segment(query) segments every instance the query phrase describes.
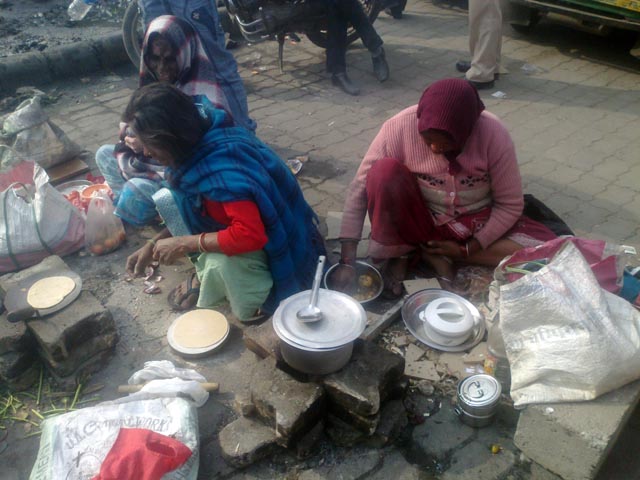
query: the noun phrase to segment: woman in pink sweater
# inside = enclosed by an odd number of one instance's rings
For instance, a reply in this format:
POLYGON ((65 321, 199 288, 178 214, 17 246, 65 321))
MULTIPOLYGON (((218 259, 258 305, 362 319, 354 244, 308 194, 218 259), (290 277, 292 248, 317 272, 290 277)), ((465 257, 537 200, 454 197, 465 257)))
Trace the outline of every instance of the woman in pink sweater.
MULTIPOLYGON (((417 255, 431 264, 442 279, 453 280, 453 263, 458 262, 495 266, 506 256, 525 246, 533 246, 555 237, 547 227, 523 216, 523 193, 514 145, 507 130, 497 117, 486 111, 475 88, 464 79, 446 79, 435 82, 425 90, 418 105, 407 108, 384 123, 365 156, 348 190, 340 234, 342 246, 341 263, 349 265, 353 264, 365 217, 368 211, 372 226, 369 253, 374 260, 388 260, 383 270, 387 291, 393 295, 400 295, 410 256, 417 255)), ((339 276, 346 281, 354 269, 342 268, 339 276)))

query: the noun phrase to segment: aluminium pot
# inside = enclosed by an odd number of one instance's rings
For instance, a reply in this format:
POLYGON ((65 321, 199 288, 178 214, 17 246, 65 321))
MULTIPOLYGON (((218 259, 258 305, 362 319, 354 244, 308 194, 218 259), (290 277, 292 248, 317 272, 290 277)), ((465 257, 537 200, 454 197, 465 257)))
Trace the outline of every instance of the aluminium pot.
POLYGON ((482 374, 477 374, 466 378, 458 384, 457 393, 457 405, 455 408, 455 412, 462 422, 472 427, 480 428, 491 424, 495 416, 498 406, 501 394, 501 387, 500 382, 490 375, 482 374))
POLYGON ((321 375, 332 373, 342 368, 349 362, 353 349, 353 343, 366 328, 366 315, 364 309, 356 300, 345 294, 325 289, 319 289, 317 306, 322 312, 322 318, 314 322, 301 322, 297 317, 297 312, 309 304, 311 290, 307 290, 294 295, 282 301, 273 316, 273 327, 281 342, 281 353, 286 363, 294 369, 308 374, 321 375))

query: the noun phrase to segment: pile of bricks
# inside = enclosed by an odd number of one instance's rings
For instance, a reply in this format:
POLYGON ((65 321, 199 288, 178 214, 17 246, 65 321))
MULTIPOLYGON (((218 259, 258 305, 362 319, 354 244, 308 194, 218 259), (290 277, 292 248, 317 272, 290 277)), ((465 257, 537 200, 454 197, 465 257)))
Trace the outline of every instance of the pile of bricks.
POLYGON ((270 320, 259 326, 247 328, 244 332, 244 344, 263 359, 252 374, 250 392, 246 397, 236 396, 236 409, 241 416, 222 430, 219 436, 222 453, 227 462, 236 467, 244 467, 282 448, 294 449, 299 458, 306 456, 324 433, 336 443, 343 445, 365 444, 383 446, 392 440, 407 424, 407 416, 401 401, 394 398, 395 394, 404 392, 406 385, 403 381, 404 359, 370 342, 357 340, 351 360, 342 370, 326 376, 310 376, 294 371, 283 362, 279 349, 279 341, 270 320))
MULTIPOLYGON (((22 390, 32 385, 39 375, 39 359, 60 386, 73 387, 79 379, 100 369, 106 360, 114 353, 118 335, 112 315, 91 292, 82 290, 77 299, 61 310, 44 317, 13 323, 7 322, 6 313, 0 316, 0 381, 15 390, 22 390)), ((47 270, 69 269, 63 260, 56 256, 51 256, 39 264, 19 272, 0 277, 0 290, 3 294, 23 280, 34 274, 47 270)))

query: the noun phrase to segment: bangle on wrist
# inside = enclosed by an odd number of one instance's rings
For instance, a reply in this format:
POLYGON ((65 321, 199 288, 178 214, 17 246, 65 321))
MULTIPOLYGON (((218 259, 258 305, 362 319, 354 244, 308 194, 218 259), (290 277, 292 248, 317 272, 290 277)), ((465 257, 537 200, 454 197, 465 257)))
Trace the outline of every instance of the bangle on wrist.
POLYGON ((469 256, 469 248, 468 243, 463 244, 465 245, 459 245, 460 252, 462 257, 464 258, 468 258, 469 256))
POLYGON ((206 232, 203 232, 199 235, 198 240, 198 249, 199 253, 209 253, 205 246, 204 239, 206 232))
POLYGON ((151 245, 153 247, 155 247, 156 243, 156 240, 154 239, 147 239, 146 242, 147 243, 151 245))
POLYGON ((338 263, 342 265, 348 265, 346 266, 354 267, 355 261, 352 259, 348 257, 341 257, 338 263))

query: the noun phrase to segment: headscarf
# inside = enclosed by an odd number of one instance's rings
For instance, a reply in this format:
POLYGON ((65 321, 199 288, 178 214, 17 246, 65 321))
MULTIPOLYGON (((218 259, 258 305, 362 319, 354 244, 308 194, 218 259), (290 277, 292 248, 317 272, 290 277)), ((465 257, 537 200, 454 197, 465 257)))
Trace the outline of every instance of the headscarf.
POLYGON ((457 159, 472 131, 481 113, 485 107, 479 96, 476 88, 466 80, 462 79, 451 78, 437 81, 430 85, 423 93, 418 104, 417 114, 419 132, 423 134, 426 130, 433 129, 443 131, 450 135, 457 146, 457 150, 445 154, 450 163, 450 173, 455 174, 461 169, 457 159))
POLYGON ((145 34, 142 50, 139 85, 144 86, 158 80, 145 61, 149 54, 153 38, 160 33, 168 41, 175 51, 179 74, 175 86, 184 93, 191 96, 204 95, 218 108, 223 108, 228 112, 228 104, 221 88, 216 81, 215 68, 207 56, 199 37, 193 28, 187 21, 174 16, 164 15, 156 18, 150 23, 145 34))

